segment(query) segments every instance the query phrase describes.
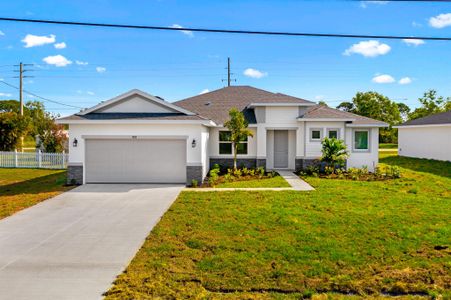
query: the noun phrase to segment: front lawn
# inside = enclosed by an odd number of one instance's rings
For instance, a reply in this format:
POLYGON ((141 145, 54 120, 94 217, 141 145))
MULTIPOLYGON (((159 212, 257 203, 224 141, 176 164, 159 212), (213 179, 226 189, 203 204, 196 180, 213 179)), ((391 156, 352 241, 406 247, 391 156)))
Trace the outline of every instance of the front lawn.
POLYGON ((290 187, 287 181, 281 176, 278 175, 270 178, 254 179, 238 181, 224 182, 220 183, 215 187, 220 188, 273 188, 290 187))
POLYGON ((16 169, 0 168, 0 219, 9 216, 18 211, 38 203, 42 201, 55 196, 71 188, 64 185, 66 178, 66 170, 25 169, 16 169))
POLYGON ((148 237, 143 246, 124 273, 117 280, 107 295, 107 299, 177 298, 252 299, 270 298, 279 299, 296 299, 322 293, 334 298, 365 296, 399 295, 438 296, 451 297, 450 249, 451 245, 451 178, 449 174, 451 164, 387 156, 380 161, 401 167, 402 179, 372 182, 322 179, 309 177, 307 181, 317 189, 311 192, 284 191, 274 192, 183 192, 148 237))

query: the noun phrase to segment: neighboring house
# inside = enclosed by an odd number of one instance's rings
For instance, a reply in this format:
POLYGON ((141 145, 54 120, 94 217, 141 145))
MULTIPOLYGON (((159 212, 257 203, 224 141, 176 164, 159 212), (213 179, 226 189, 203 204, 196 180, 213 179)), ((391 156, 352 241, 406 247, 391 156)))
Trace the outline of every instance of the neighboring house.
POLYGON ((448 111, 405 122, 405 123, 394 127, 398 129, 398 154, 402 156, 433 159, 438 160, 451 161, 451 111, 448 111))
POLYGON ((137 90, 133 90, 110 100, 71 116, 59 119, 59 123, 69 125, 70 139, 68 178, 69 182, 88 183, 120 183, 124 182, 189 183, 194 179, 201 182, 214 163, 231 166, 233 161, 232 147, 227 129, 222 126, 228 118, 228 111, 234 107, 243 112, 254 135, 241 143, 238 150, 238 165, 253 167, 263 166, 269 169, 301 169, 310 165, 321 156, 321 140, 327 136, 345 140, 350 152, 346 167, 367 167, 372 171, 378 162, 378 133, 380 127, 387 127, 386 123, 319 105, 309 101, 279 93, 273 93, 248 86, 230 86, 173 103, 137 90))

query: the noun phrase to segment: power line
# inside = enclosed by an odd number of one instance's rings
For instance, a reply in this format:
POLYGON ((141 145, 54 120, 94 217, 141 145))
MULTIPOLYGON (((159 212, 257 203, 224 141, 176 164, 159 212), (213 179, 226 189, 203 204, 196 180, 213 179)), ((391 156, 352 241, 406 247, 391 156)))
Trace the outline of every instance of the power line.
MULTIPOLYGON (((61 105, 78 109, 84 109, 81 107, 63 103, 61 102, 46 98, 38 95, 29 91, 25 90, 23 90, 23 92, 29 95, 33 96, 42 100, 47 101, 52 103, 61 105)), ((20 90, 20 88, 4 81, 0 81, 0 83, 2 83, 6 85, 15 89, 20 90)))
POLYGON ((243 34, 254 35, 292 36, 315 37, 340 38, 362 38, 385 39, 394 39, 398 40, 407 39, 418 39, 436 41, 451 41, 451 37, 441 37, 419 36, 406 36, 384 35, 374 35, 352 34, 317 33, 293 32, 271 31, 236 30, 228 29, 193 28, 188 27, 178 28, 163 26, 134 25, 126 24, 99 23, 85 22, 62 21, 38 19, 8 18, 4 17, 0 17, 0 21, 35 23, 65 25, 99 27, 135 29, 155 30, 178 31, 206 32, 211 33, 243 34))

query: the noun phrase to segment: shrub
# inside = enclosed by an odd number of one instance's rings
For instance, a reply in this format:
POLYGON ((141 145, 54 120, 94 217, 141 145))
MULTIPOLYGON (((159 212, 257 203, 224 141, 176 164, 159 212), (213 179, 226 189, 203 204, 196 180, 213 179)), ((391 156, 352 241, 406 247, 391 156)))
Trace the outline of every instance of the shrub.
POLYGON ((347 158, 348 156, 346 145, 343 140, 339 140, 334 138, 326 138, 321 142, 322 146, 322 154, 321 161, 325 162, 333 168, 337 166, 342 166, 347 158))
POLYGON ((264 167, 258 167, 256 171, 256 173, 260 176, 258 177, 263 177, 265 175, 265 171, 264 167))
POLYGON ((398 166, 389 166, 387 173, 390 177, 395 178, 400 178, 401 176, 400 170, 398 166))
POLYGON ((307 175, 313 175, 313 173, 319 173, 319 168, 320 170, 319 166, 313 165, 312 166, 308 166, 305 171, 307 175))
POLYGON ((192 179, 191 184, 191 186, 195 188, 198 187, 198 181, 196 179, 192 179))
POLYGON ((219 178, 219 174, 220 170, 218 165, 218 168, 215 168, 216 164, 213 169, 211 169, 209 173, 210 175, 209 180, 209 184, 213 187, 215 187, 218 182, 219 178))
POLYGON ((232 174, 230 173, 228 173, 224 175, 224 178, 226 182, 230 182, 234 180, 234 178, 232 174))
POLYGON ((238 178, 239 178, 241 177, 243 172, 242 173, 241 169, 234 169, 233 171, 233 175, 238 178))

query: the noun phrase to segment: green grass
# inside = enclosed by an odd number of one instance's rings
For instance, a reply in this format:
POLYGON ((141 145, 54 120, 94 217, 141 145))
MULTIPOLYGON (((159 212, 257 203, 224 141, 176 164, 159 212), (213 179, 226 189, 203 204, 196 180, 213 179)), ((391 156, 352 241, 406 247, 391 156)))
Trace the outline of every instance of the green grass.
POLYGON ((444 295, 445 299, 451 296, 450 254, 451 240, 451 178, 449 174, 451 164, 424 160, 408 159, 385 155, 380 162, 400 166, 403 178, 384 182, 368 182, 311 178, 306 180, 317 189, 311 192, 284 191, 280 192, 183 192, 148 237, 143 246, 124 273, 120 275, 107 295, 107 299, 182 298, 230 299, 297 299, 314 295, 317 299, 365 298, 369 295, 380 298, 382 294, 397 295, 410 299, 415 297, 444 295))
POLYGON ((71 188, 64 185, 66 176, 66 170, 25 169, 14 169, 0 168, 0 219, 9 216, 18 211, 36 204, 42 201, 55 196, 71 188))
POLYGON ((388 143, 380 143, 379 145, 379 149, 396 149, 398 148, 398 144, 388 143))
POLYGON ((239 181, 227 182, 221 183, 216 186, 218 188, 273 188, 286 187, 290 187, 290 186, 282 176, 275 176, 271 178, 256 179, 239 181))

